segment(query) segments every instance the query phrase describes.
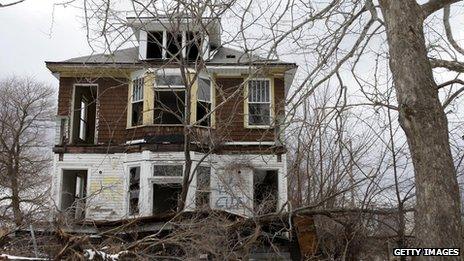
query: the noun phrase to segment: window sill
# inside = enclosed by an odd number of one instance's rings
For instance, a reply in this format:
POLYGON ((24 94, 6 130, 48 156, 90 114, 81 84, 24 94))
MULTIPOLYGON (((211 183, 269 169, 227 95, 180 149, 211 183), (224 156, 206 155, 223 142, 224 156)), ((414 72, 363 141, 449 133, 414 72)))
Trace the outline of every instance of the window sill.
POLYGON ((145 127, 182 127, 185 125, 181 124, 147 124, 143 125, 140 125, 136 126, 126 127, 126 130, 135 129, 145 127))
POLYGON ((245 125, 244 127, 247 129, 272 129, 275 127, 268 125, 245 125))
MULTIPOLYGON (((185 125, 181 124, 148 124, 146 125, 142 125, 126 127, 126 130, 135 129, 145 127, 182 127, 185 125)), ((215 127, 211 126, 193 125, 193 127, 204 129, 215 129, 215 127)), ((268 128, 270 127, 266 127, 264 128, 268 128)))

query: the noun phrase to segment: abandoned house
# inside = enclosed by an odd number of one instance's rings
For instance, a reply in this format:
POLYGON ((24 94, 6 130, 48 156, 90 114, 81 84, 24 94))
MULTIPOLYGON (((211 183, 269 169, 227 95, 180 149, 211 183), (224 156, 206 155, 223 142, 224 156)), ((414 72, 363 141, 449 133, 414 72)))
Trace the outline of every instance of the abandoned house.
POLYGON ((204 19, 200 22, 187 17, 173 19, 166 16, 154 18, 127 18, 127 24, 133 34, 133 44, 127 48, 117 50, 110 54, 97 54, 60 61, 47 61, 46 66, 59 80, 58 106, 54 154, 52 195, 57 208, 75 219, 100 220, 115 220, 156 215, 176 211, 182 191, 184 174, 190 173, 184 211, 205 208, 225 211, 244 216, 279 211, 287 203, 286 152, 281 124, 285 116, 285 99, 296 70, 296 65, 243 52, 227 47, 221 40, 221 19, 204 19))

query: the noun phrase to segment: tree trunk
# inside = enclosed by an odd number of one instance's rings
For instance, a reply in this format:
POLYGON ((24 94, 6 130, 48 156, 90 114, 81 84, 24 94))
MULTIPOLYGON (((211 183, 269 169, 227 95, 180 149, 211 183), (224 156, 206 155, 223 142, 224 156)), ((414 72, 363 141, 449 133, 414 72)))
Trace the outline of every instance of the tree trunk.
POLYGON ((11 207, 13 211, 13 216, 15 225, 19 227, 22 224, 23 218, 20 206, 20 202, 19 187, 17 176, 17 172, 13 166, 13 161, 9 161, 12 163, 11 164, 8 168, 9 170, 9 174, 11 189, 12 194, 11 195, 11 207))
POLYGON ((447 119, 438 96, 437 85, 434 80, 431 66, 427 56, 423 28, 424 14, 420 6, 413 0, 381 0, 380 4, 386 25, 390 59, 390 65, 393 76, 399 108, 399 122, 406 135, 415 171, 416 196, 417 200, 415 222, 415 230, 418 247, 462 247, 462 238, 460 212, 460 197, 457 179, 449 142, 447 119))

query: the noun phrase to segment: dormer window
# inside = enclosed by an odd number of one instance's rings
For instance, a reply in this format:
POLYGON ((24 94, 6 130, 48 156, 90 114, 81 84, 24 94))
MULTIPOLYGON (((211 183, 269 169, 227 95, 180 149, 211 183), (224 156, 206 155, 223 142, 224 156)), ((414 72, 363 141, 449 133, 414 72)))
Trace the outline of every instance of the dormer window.
POLYGON ((176 57, 178 60, 181 56, 182 38, 182 33, 173 33, 169 32, 168 34, 167 32, 167 37, 166 50, 167 50, 166 54, 166 58, 171 58, 176 57))
POLYGON ((163 58, 163 47, 162 49, 163 43, 163 31, 150 31, 152 32, 148 32, 147 39, 147 53, 146 55, 147 59, 159 59, 163 58))
POLYGON ((197 60, 202 50, 201 44, 202 46, 201 36, 198 32, 184 31, 175 32, 163 31, 151 31, 146 33, 147 40, 146 47, 146 51, 145 55, 146 59, 170 59, 174 58, 179 59, 183 57, 191 61, 197 60))

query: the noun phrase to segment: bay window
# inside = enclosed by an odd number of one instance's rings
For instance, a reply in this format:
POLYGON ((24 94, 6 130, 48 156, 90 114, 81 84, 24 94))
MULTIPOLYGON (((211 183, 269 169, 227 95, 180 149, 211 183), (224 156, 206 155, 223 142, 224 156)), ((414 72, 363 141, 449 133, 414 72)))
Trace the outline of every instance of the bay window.
POLYGON ((155 80, 156 84, 154 92, 154 124, 183 124, 185 113, 185 87, 181 75, 176 74, 172 75, 157 74, 155 80))

